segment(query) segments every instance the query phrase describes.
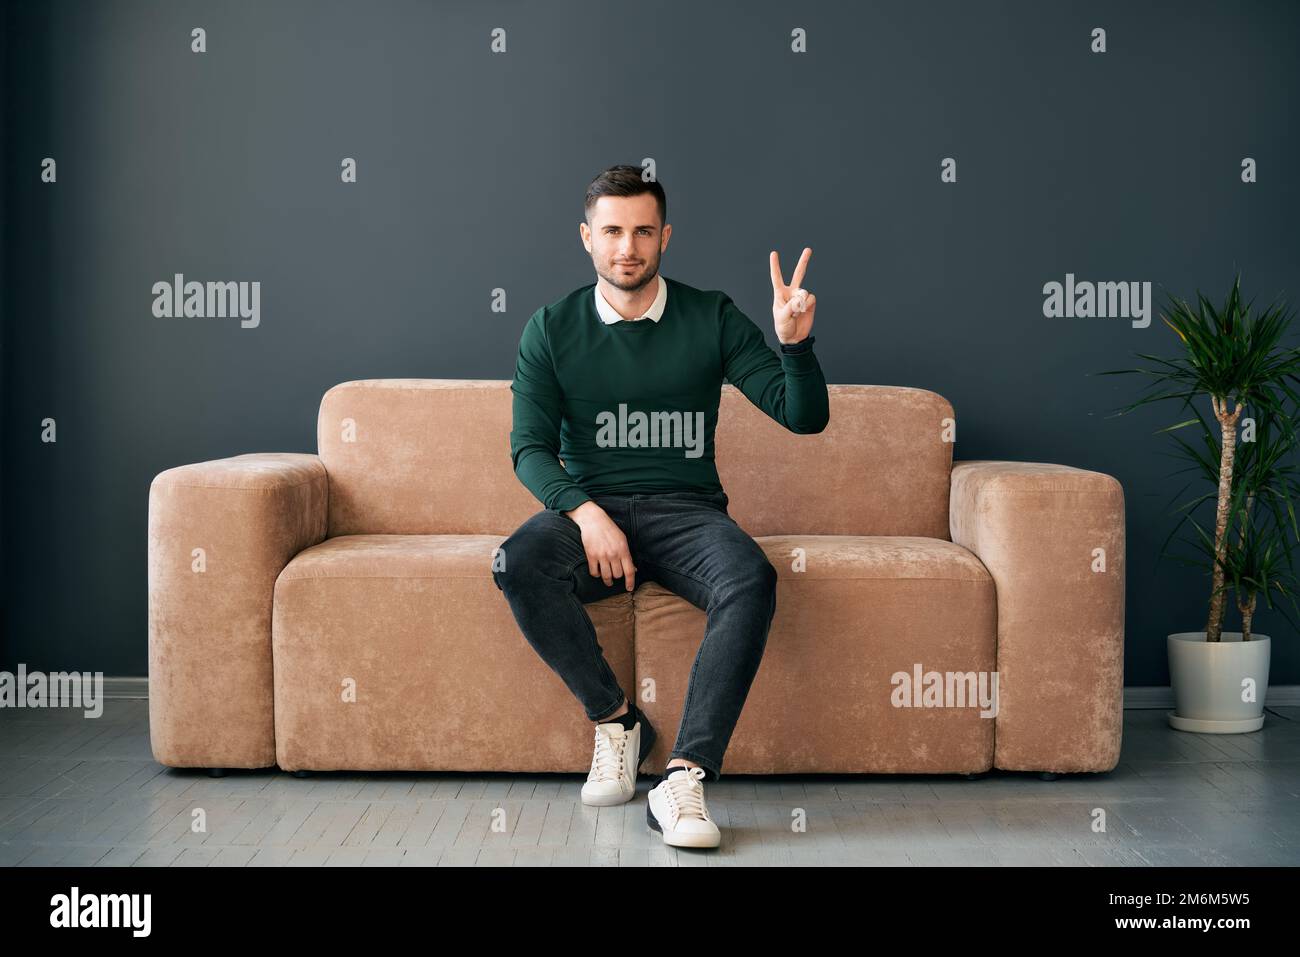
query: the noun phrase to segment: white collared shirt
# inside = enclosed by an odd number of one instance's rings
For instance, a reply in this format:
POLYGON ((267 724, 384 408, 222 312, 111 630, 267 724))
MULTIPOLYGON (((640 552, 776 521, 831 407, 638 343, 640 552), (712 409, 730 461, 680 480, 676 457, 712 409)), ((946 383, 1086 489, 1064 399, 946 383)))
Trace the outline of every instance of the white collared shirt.
MULTIPOLYGON (((626 320, 610 305, 601 292, 598 283, 593 290, 597 312, 604 323, 611 324, 621 321, 638 321, 636 320, 626 320)), ((648 318, 657 323, 661 318, 665 308, 667 293, 667 285, 661 274, 657 274, 658 284, 658 292, 654 301, 646 313, 637 320, 648 318)))

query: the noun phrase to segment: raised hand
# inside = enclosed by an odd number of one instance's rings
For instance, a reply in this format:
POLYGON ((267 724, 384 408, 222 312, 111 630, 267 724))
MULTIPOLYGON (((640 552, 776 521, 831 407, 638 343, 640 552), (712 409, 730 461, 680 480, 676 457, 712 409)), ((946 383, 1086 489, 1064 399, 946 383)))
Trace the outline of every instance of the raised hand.
POLYGON ((811 254, 811 248, 805 247, 795 269, 791 283, 787 286, 784 282, 777 251, 770 252, 770 267, 774 296, 772 308, 777 338, 782 343, 799 342, 808 336, 813 324, 816 303, 815 296, 800 286, 811 254))

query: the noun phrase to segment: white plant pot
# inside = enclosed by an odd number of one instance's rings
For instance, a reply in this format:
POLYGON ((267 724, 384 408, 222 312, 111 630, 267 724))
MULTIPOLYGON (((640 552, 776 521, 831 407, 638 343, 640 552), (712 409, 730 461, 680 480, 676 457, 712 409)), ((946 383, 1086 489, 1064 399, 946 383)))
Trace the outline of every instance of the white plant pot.
POLYGON ((1264 723, 1264 699, 1268 684, 1271 644, 1269 636, 1253 634, 1250 641, 1242 641, 1242 633, 1223 631, 1220 642, 1206 642, 1206 631, 1170 634, 1167 638, 1168 663, 1176 710, 1167 713, 1169 722, 1174 729, 1202 733, 1238 733, 1258 730, 1264 723), (1253 679, 1256 699, 1243 701, 1245 679, 1253 679))

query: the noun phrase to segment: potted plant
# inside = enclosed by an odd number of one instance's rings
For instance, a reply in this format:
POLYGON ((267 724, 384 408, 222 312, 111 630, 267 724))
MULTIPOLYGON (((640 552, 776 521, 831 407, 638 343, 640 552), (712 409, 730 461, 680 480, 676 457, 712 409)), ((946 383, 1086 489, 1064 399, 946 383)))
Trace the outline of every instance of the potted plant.
POLYGON ((1220 309, 1197 291, 1197 307, 1173 296, 1161 318, 1178 336, 1185 354, 1174 358, 1137 354, 1158 364, 1155 368, 1112 370, 1100 374, 1142 373, 1154 377, 1148 388, 1165 387, 1115 412, 1120 415, 1151 402, 1179 398, 1195 417, 1161 428, 1158 433, 1198 426, 1193 443, 1174 435, 1182 454, 1211 488, 1181 504, 1182 517, 1170 538, 1187 522, 1193 527, 1201 557, 1184 563, 1210 567, 1211 585, 1205 630, 1167 635, 1167 652, 1176 708, 1168 716, 1173 728, 1204 733, 1236 733, 1261 728, 1271 649, 1270 636, 1254 634, 1251 627, 1259 594, 1271 610, 1274 590, 1295 604, 1296 583, 1292 547, 1300 539, 1293 504, 1297 489, 1291 455, 1297 443, 1295 411, 1300 401, 1290 383, 1300 382, 1300 350, 1278 344, 1289 328, 1290 311, 1278 302, 1252 317, 1253 301, 1242 304, 1239 274, 1220 309), (1232 591, 1244 625, 1239 633, 1222 631, 1226 596, 1232 591), (1213 528, 1208 530, 1193 516, 1199 507, 1211 500, 1215 503, 1213 528), (1218 429, 1209 426, 1193 402, 1208 398, 1218 429))

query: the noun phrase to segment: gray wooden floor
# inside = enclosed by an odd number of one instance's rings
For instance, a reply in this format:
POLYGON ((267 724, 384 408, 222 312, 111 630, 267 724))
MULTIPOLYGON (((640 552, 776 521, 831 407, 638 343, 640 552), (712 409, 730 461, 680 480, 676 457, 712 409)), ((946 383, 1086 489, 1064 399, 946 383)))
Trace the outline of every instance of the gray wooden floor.
POLYGON ((1022 866, 1300 865, 1300 708, 1270 708, 1261 731, 1242 735, 1196 735, 1169 730, 1163 710, 1127 710, 1121 764, 1108 775, 1069 775, 1045 782, 1030 774, 994 772, 980 779, 910 775, 725 777, 705 789, 710 811, 724 833, 716 850, 670 849, 645 823, 645 796, 654 779, 643 776, 634 801, 614 808, 585 808, 578 799, 584 775, 444 773, 364 774, 333 772, 300 779, 277 769, 235 772, 215 779, 200 771, 164 768, 153 761, 148 744, 147 701, 115 699, 95 721, 72 709, 0 709, 0 866, 557 865, 1018 865, 1022 866), (197 833, 190 827, 201 809, 207 829, 197 833), (1101 809, 1106 829, 1093 829, 1101 809))

